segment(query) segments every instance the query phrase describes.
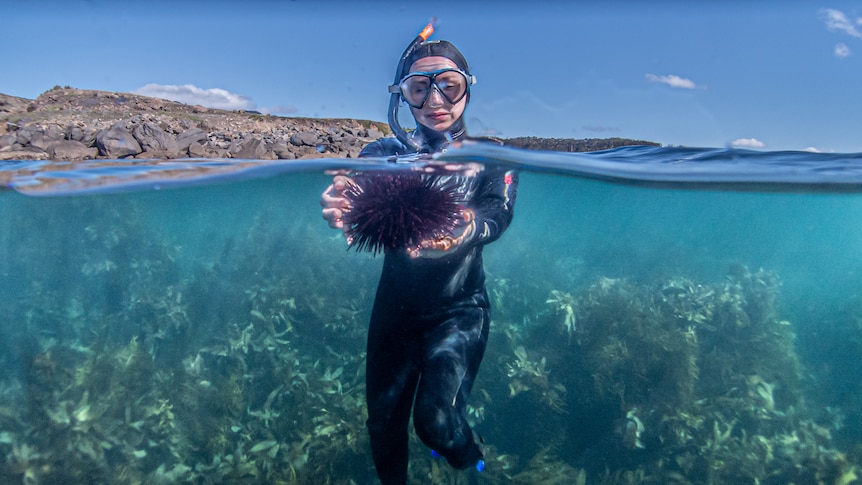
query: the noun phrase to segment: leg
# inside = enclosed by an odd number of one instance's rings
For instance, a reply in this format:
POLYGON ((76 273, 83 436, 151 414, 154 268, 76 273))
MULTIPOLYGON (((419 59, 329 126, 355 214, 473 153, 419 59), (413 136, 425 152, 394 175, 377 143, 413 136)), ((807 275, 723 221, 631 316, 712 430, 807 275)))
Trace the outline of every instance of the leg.
POLYGON ((411 324, 386 311, 387 304, 375 305, 368 336, 366 373, 368 416, 367 424, 370 436, 372 454, 379 478, 384 485, 395 484, 406 484, 408 461, 408 427, 411 408, 419 372, 416 358, 418 346, 406 330, 411 324))
POLYGON ((483 356, 488 335, 489 317, 487 309, 477 307, 456 308, 447 315, 446 320, 427 335, 424 350, 425 361, 417 392, 414 413, 414 425, 419 436, 425 444, 445 457, 452 467, 462 469, 475 465, 483 455, 466 418, 466 402, 483 356))

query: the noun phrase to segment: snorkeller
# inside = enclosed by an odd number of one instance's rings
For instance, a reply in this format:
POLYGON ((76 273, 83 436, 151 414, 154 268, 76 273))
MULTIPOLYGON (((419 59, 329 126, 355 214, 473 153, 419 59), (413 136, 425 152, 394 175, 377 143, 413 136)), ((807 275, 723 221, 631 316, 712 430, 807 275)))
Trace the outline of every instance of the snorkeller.
MULTIPOLYGON (((465 106, 469 100, 470 86, 476 83, 476 77, 470 74, 466 59, 455 46, 445 40, 426 41, 433 31, 433 24, 429 23, 405 50, 399 62, 393 84, 389 86, 390 98, 388 122, 398 141, 416 151, 432 148, 445 141, 449 142, 460 139, 466 132, 463 121, 463 107, 455 112, 451 124, 438 123, 429 125, 422 123, 429 120, 421 114, 432 93, 438 94, 453 107, 457 107, 460 101, 466 98, 465 106), (417 129, 410 134, 401 127, 398 117, 400 100, 409 105, 417 122, 417 129), (417 66, 414 64, 421 59, 429 60, 417 66), (429 58, 439 57, 436 63, 429 58)), ((435 119, 439 122, 451 121, 447 119, 435 119)))
MULTIPOLYGON (((500 167, 485 167, 475 175, 441 175, 463 195, 462 220, 452 235, 424 240, 409 249, 386 249, 368 333, 366 375, 368 415, 367 424, 376 471, 383 484, 406 484, 408 475, 408 443, 411 409, 416 433, 423 443, 457 469, 484 468, 482 441, 467 421, 467 401, 485 350, 490 327, 490 305, 486 289, 482 255, 483 247, 499 238, 512 221, 518 174, 500 167)), ((427 40, 434 28, 430 24, 403 52, 390 91, 389 123, 396 136, 375 141, 362 150, 359 157, 387 157, 394 162, 397 155, 441 152, 453 143, 467 139, 463 117, 475 79, 462 53, 449 42, 427 40), (416 130, 407 131, 397 122, 400 104, 407 104, 416 122, 416 130)), ((343 216, 352 209, 344 190, 355 182, 346 175, 337 175, 321 197, 322 214, 332 228, 346 230, 343 216)))

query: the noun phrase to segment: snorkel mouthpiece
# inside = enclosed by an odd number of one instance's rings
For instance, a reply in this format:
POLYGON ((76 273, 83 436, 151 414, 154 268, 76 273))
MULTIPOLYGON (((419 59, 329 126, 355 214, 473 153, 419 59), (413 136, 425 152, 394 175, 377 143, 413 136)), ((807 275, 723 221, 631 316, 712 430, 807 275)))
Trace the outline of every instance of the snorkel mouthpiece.
POLYGON ((417 47, 428 39, 433 34, 435 21, 433 18, 420 32, 417 36, 407 47, 401 57, 396 71, 393 83, 389 90, 391 94, 388 113, 388 121, 391 129, 400 142, 417 150, 421 149, 419 145, 416 141, 409 137, 407 132, 402 128, 398 119, 398 107, 400 99, 400 89, 398 89, 398 85, 401 80, 401 74, 404 70, 405 64, 417 47))

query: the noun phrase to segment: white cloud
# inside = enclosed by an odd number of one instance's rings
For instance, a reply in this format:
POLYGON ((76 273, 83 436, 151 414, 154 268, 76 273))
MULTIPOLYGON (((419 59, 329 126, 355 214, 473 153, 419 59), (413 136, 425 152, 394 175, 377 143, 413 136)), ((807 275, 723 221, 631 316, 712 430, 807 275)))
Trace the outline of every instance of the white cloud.
POLYGON ((766 146, 765 143, 754 138, 741 138, 731 142, 731 146, 739 148, 762 148, 766 146))
MULTIPOLYGON (((834 9, 821 9, 821 17, 830 31, 841 31, 853 37, 862 38, 862 33, 846 15, 844 12, 834 9)), ((862 26, 862 18, 857 18, 855 23, 862 26)))
POLYGON ((162 85, 150 83, 132 92, 136 94, 166 99, 192 105, 200 105, 210 108, 232 110, 255 110, 255 103, 249 97, 233 93, 223 89, 217 88, 203 89, 190 84, 180 86, 174 85, 162 85))
POLYGON ((834 48, 834 55, 839 58, 844 58, 848 57, 851 53, 850 48, 846 44, 842 43, 837 43, 834 48))
POLYGON ((646 79, 651 82, 662 83, 674 88, 695 89, 697 86, 692 80, 675 75, 671 75, 661 76, 650 73, 646 74, 646 79))

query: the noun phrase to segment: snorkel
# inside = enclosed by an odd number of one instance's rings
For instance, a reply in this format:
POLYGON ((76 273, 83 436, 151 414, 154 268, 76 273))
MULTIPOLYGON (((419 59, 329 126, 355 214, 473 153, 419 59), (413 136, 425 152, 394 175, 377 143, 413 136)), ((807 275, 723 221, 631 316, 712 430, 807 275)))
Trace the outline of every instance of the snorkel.
POLYGON ((420 146, 415 140, 408 136, 408 132, 402 128, 398 119, 398 109, 401 95, 399 85, 401 74, 407 61, 411 56, 417 47, 431 36, 434 31, 434 20, 431 21, 422 30, 418 35, 407 47, 401 57, 398 65, 393 83, 389 88, 391 94, 388 113, 388 119, 389 125, 398 140, 407 146, 419 150, 420 146))

